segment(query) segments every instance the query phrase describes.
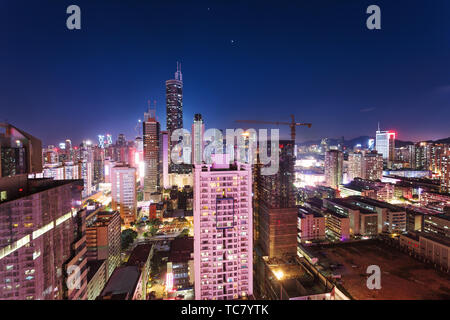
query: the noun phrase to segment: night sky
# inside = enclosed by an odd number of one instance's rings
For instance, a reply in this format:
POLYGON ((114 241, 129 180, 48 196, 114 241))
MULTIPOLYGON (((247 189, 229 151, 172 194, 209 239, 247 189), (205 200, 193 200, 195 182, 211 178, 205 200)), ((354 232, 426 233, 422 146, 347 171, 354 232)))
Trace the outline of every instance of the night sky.
MULTIPOLYGON (((251 119, 288 121, 292 112, 300 122, 313 122, 313 129, 298 128, 298 141, 329 137, 373 135, 380 120, 382 129, 396 130, 400 140, 438 139, 450 136, 450 0, 344 1, 309 0, 273 1, 155 1, 132 0, 46 1, 0 0, 0 121, 7 121, 42 139, 45 144, 55 144, 69 138, 76 144, 86 138, 95 139, 98 134, 112 133, 115 141, 118 133, 124 133, 128 139, 134 138, 136 121, 144 115, 148 99, 157 100, 157 116, 165 129, 165 80, 173 78, 177 61, 181 61, 184 84, 184 126, 190 130, 194 113, 202 113, 207 128, 235 128, 235 119, 251 119), (372 4, 380 5, 382 13, 382 30, 369 31, 366 27, 366 8, 372 4), (81 8, 81 30, 70 31, 66 27, 66 7, 74 3, 81 8)), ((288 128, 283 128, 282 135, 288 138, 288 128)))

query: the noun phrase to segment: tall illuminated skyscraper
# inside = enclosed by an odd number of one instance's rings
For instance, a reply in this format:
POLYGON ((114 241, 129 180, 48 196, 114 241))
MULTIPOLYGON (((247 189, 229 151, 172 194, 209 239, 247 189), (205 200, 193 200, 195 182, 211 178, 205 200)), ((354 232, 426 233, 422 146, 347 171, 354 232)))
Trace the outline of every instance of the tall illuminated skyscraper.
POLYGON ((335 189, 339 188, 339 185, 342 184, 343 178, 343 153, 338 150, 328 150, 325 155, 325 179, 327 186, 331 187, 335 189))
POLYGON ((194 249, 195 283, 195 299, 200 300, 208 299, 225 300, 237 299, 253 294, 253 271, 252 216, 252 174, 250 165, 236 162, 231 164, 223 158, 214 156, 213 164, 194 165, 194 249))
POLYGON ((144 160, 145 165, 144 180, 144 200, 150 200, 150 194, 157 191, 159 185, 160 165, 160 123, 156 119, 156 110, 149 109, 148 112, 144 114, 143 129, 143 138, 144 160))
MULTIPOLYGON (((168 132, 169 146, 169 163, 170 161, 170 156, 172 148, 179 142, 170 140, 173 132, 177 129, 183 128, 183 85, 181 69, 181 64, 177 62, 177 70, 174 79, 168 80, 166 82, 166 128, 168 132)), ((183 166, 172 163, 170 163, 169 168, 169 173, 181 173, 183 166)))
POLYGON ((376 133, 376 146, 375 148, 377 152, 383 155, 383 160, 388 168, 391 168, 392 164, 395 159, 395 140, 396 136, 395 132, 391 131, 380 131, 379 127, 376 133))

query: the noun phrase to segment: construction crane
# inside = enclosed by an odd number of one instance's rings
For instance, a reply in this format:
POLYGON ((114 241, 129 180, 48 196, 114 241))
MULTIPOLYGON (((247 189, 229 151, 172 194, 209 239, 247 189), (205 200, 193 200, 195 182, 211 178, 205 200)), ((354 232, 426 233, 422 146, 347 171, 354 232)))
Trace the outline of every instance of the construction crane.
POLYGON ((287 125, 290 127, 291 131, 291 138, 295 143, 296 135, 296 126, 306 126, 311 129, 312 124, 310 123, 299 123, 295 122, 295 118, 294 115, 291 115, 292 122, 270 121, 250 120, 237 120, 234 122, 243 123, 263 124, 278 125, 287 125))

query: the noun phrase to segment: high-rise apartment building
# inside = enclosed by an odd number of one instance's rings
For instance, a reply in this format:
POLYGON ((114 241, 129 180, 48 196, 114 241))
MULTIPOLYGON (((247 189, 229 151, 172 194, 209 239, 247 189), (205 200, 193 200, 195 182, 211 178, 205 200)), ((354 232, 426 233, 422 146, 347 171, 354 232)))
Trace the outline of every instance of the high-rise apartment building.
POLYGON ((396 136, 395 132, 389 131, 382 131, 381 132, 379 128, 376 132, 376 146, 375 148, 378 153, 382 154, 384 162, 389 169, 392 165, 395 159, 395 142, 396 136))
POLYGON ((195 299, 200 300, 206 299, 221 300, 230 300, 252 295, 253 291, 253 271, 252 214, 252 192, 251 165, 236 162, 232 164, 219 156, 215 156, 213 164, 194 165, 194 251, 195 281, 195 299))
POLYGON ((85 210, 79 210, 81 202, 81 192, 83 185, 82 180, 62 181, 57 181, 49 179, 27 179, 26 175, 19 175, 0 179, 0 193, 7 195, 0 203, 0 299, 32 300, 37 299, 53 300, 64 299, 86 299, 87 283, 85 220, 85 210))
POLYGON ((158 190, 160 179, 160 123, 156 119, 156 110, 149 109, 147 113, 145 113, 143 124, 143 141, 145 170, 144 173, 144 200, 150 200, 150 195, 158 190))
POLYGON ((363 179, 372 180, 381 180, 383 173, 383 162, 382 155, 378 153, 375 151, 372 152, 364 153, 362 164, 362 177, 363 179))
POLYGON ((342 152, 337 150, 330 150, 325 153, 325 179, 326 185, 337 190, 342 183, 343 179, 343 162, 344 160, 342 152))
POLYGON ((370 180, 377 180, 382 178, 383 170, 383 160, 382 155, 375 151, 369 152, 362 151, 364 152, 350 153, 348 158, 349 166, 348 170, 349 172, 349 179, 350 181, 356 178, 360 178, 370 180))
POLYGON ((106 260, 106 278, 105 282, 107 281, 116 267, 120 265, 121 261, 120 255, 121 251, 121 220, 119 212, 115 211, 95 211, 91 214, 87 216, 86 223, 87 227, 86 231, 87 261, 106 260))
POLYGON ((119 211, 122 222, 125 226, 129 226, 136 221, 137 207, 136 180, 136 168, 125 165, 117 165, 111 168, 111 187, 112 209, 119 211))

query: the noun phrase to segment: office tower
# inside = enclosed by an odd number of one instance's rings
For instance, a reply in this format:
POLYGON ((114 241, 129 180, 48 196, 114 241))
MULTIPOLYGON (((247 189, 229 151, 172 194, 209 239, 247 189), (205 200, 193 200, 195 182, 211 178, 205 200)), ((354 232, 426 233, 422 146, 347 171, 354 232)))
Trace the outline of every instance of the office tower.
POLYGON ((53 300, 60 299, 85 299, 87 282, 85 235, 85 210, 80 210, 82 185, 82 180, 68 181, 56 181, 49 179, 27 179, 26 175, 19 175, 0 179, 0 192, 7 197, 0 203, 0 299, 32 300, 37 299, 53 300))
POLYGON ((376 132, 376 145, 375 149, 378 153, 382 154, 384 162, 388 168, 391 168, 393 163, 395 159, 395 140, 396 136, 395 132, 389 131, 382 131, 378 128, 376 132))
POLYGON ((168 131, 169 147, 169 173, 182 173, 187 170, 187 167, 182 164, 176 164, 172 162, 170 157, 171 151, 175 145, 181 141, 181 137, 178 141, 172 141, 171 139, 172 135, 175 130, 183 128, 183 83, 181 69, 181 64, 177 62, 177 70, 174 79, 168 80, 166 82, 166 130, 168 131))
POLYGON ((86 217, 86 235, 87 257, 88 261, 102 260, 106 260, 106 278, 105 282, 107 281, 116 267, 120 265, 121 261, 120 255, 121 251, 121 218, 119 212, 115 211, 95 211, 86 217))
POLYGON ((134 147, 135 152, 134 159, 134 166, 137 168, 140 185, 142 187, 144 187, 145 167, 144 154, 143 145, 143 141, 142 137, 138 136, 135 140, 134 147))
POLYGON ((195 296, 197 300, 209 299, 224 300, 237 299, 244 296, 252 295, 253 290, 252 225, 252 192, 251 165, 236 162, 230 165, 226 156, 215 155, 213 158, 214 164, 194 165, 194 262, 195 270, 195 296))
POLYGON ((84 189, 82 194, 83 198, 89 197, 93 193, 94 189, 94 154, 93 150, 92 141, 86 140, 81 143, 79 153, 79 169, 80 177, 84 182, 84 189))
POLYGON ((65 146, 64 150, 67 156, 66 155, 66 160, 69 161, 74 161, 77 159, 74 159, 74 151, 72 145, 72 143, 70 139, 66 139, 65 144, 64 142, 65 146))
POLYGON ((360 178, 370 180, 379 180, 382 178, 383 168, 383 160, 382 155, 375 151, 369 152, 362 151, 364 152, 350 153, 348 158, 349 166, 348 170, 349 172, 349 180, 351 181, 356 178, 360 178))
POLYGON ((160 184, 163 188, 167 189, 170 188, 169 179, 169 162, 170 164, 169 155, 169 136, 167 131, 161 131, 160 140, 161 145, 160 146, 160 157, 161 173, 160 177, 161 181, 160 184))
MULTIPOLYGON (((259 233, 260 245, 264 256, 273 257, 286 257, 295 256, 297 251, 297 212, 294 189, 294 149, 295 145, 292 140, 280 140, 278 145, 279 151, 279 169, 274 175, 267 175, 257 174, 257 186, 258 212, 255 213, 259 222, 259 233)), ((268 151, 271 155, 271 142, 268 140, 268 151)))
POLYGON ((79 167, 78 172, 79 170, 80 177, 84 182, 84 188, 82 194, 83 198, 87 198, 88 197, 92 194, 93 190, 92 185, 93 187, 93 163, 89 161, 84 159, 79 161, 79 167))
POLYGON ((200 114, 195 114, 194 119, 194 121, 192 127, 192 159, 191 163, 194 164, 201 164, 203 160, 203 156, 204 142, 203 144, 205 127, 202 119, 202 115, 200 114))
POLYGON ((116 144, 118 146, 125 146, 127 143, 125 137, 125 135, 123 134, 119 134, 118 137, 116 144))
POLYGON ((374 180, 380 180, 382 179, 383 171, 383 162, 382 155, 378 153, 375 151, 371 152, 368 152, 364 153, 362 164, 362 177, 363 179, 374 180))
POLYGON ((150 195, 158 190, 159 185, 160 165, 160 125, 156 118, 156 111, 149 108, 148 112, 144 114, 143 129, 143 137, 144 159, 145 166, 144 181, 144 200, 150 200, 150 195))
POLYGON ((342 183, 343 175, 343 152, 336 150, 328 150, 325 155, 325 177, 326 185, 337 190, 342 183))
POLYGON ((348 158, 348 180, 351 181, 358 177, 361 178, 362 176, 362 162, 363 154, 360 152, 356 152, 354 153, 349 153, 348 158))
POLYGON ((136 221, 137 207, 136 182, 136 168, 125 165, 117 165, 111 168, 111 187, 112 209, 119 211, 122 222, 125 226, 129 226, 136 221))
POLYGON ((375 139, 369 139, 368 142, 368 148, 371 152, 372 151, 375 149, 375 139))
POLYGON ((0 177, 6 177, 20 174, 37 173, 42 173, 42 144, 40 140, 25 132, 7 123, 0 123, 0 177))
POLYGON ((104 164, 105 156, 104 149, 97 146, 93 148, 93 183, 94 185, 98 185, 100 183, 104 182, 104 164))

